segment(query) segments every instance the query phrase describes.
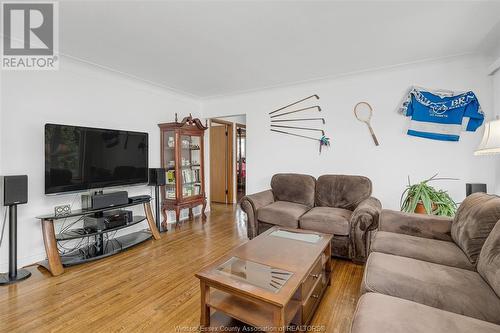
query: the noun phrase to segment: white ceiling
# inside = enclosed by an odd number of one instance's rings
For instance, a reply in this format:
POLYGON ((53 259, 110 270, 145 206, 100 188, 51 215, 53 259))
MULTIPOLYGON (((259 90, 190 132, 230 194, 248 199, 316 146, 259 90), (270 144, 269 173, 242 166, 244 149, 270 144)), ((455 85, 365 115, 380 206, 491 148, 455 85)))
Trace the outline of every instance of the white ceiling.
POLYGON ((60 3, 60 45, 61 53, 116 70, 179 91, 199 97, 224 95, 394 65, 467 53, 475 52, 483 39, 500 19, 500 2, 463 1, 459 2, 397 2, 359 1, 341 2, 229 1, 224 2, 204 1, 68 1, 60 3))

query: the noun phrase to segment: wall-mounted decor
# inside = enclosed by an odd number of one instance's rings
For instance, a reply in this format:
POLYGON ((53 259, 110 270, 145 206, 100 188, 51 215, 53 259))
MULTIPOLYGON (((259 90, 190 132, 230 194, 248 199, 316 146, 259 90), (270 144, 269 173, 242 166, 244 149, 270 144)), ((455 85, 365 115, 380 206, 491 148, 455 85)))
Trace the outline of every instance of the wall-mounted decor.
POLYGON ((322 110, 319 105, 310 106, 288 111, 287 109, 293 106, 313 98, 319 101, 320 97, 316 94, 315 94, 279 108, 271 112, 269 112, 271 125, 270 126, 272 132, 282 134, 303 138, 320 142, 319 150, 320 154, 323 146, 327 147, 330 146, 330 140, 327 136, 326 138, 324 129, 318 128, 299 126, 291 126, 280 124, 278 123, 289 122, 300 122, 321 121, 322 126, 326 124, 325 119, 321 117, 291 118, 282 118, 282 117, 297 113, 308 112, 321 112, 322 110), (295 133, 295 131, 299 131, 320 132, 322 136, 320 138, 304 135, 300 133, 295 133))
POLYGON ((322 111, 320 107, 318 106, 313 106, 309 107, 303 108, 296 110, 290 111, 279 114, 276 114, 270 117, 273 118, 279 117, 290 114, 295 113, 301 112, 313 109, 317 109, 318 112, 320 112, 322 111))
POLYGON ((296 129, 310 131, 314 131, 321 132, 324 137, 325 133, 323 129, 309 128, 305 127, 291 126, 281 125, 277 125, 271 124, 271 127, 283 128, 292 129, 296 129))
POLYGON ((456 92, 448 90, 433 90, 417 87, 411 87, 406 95, 399 109, 399 113, 411 118, 409 128, 407 132, 408 135, 436 140, 447 141, 458 141, 462 130, 473 132, 482 125, 484 118, 484 114, 476 96, 472 91, 464 92, 456 92))
POLYGON ((328 147, 330 146, 330 139, 324 135, 319 139, 312 137, 302 135, 288 132, 274 129, 271 129, 271 131, 278 133, 290 135, 299 137, 309 139, 316 141, 319 141, 320 144, 319 149, 320 154, 323 146, 328 147))
POLYGON ((373 114, 373 109, 369 103, 365 102, 358 102, 354 107, 354 112, 355 116, 359 121, 363 122, 367 125, 373 140, 376 146, 379 146, 379 143, 376 137, 370 122, 373 114))
POLYGON ((289 104, 280 108, 277 109, 269 113, 269 115, 270 115, 282 110, 294 105, 298 104, 309 99, 314 98, 318 100, 321 98, 316 94, 315 94, 313 95, 312 95, 297 101, 289 104))
POLYGON ((305 121, 313 121, 320 120, 324 126, 326 122, 324 118, 319 117, 317 118, 303 118, 287 119, 275 120, 271 120, 271 123, 276 122, 288 122, 305 121))

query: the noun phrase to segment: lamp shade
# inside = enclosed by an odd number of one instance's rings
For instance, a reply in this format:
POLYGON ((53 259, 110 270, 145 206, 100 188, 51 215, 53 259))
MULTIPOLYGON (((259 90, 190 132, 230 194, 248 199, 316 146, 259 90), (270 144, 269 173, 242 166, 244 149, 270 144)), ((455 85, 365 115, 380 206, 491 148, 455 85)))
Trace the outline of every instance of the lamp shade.
POLYGON ((490 121, 486 123, 482 140, 479 146, 474 153, 474 155, 479 155, 500 154, 500 120, 498 119, 496 120, 490 121))

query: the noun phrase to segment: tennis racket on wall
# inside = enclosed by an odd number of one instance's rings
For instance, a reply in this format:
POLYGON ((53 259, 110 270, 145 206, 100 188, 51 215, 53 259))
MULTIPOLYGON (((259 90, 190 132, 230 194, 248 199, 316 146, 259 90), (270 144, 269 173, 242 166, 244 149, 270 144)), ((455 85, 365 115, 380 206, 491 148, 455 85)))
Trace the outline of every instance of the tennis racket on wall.
POLYGON ((367 125, 373 140, 376 146, 379 146, 379 143, 371 125, 371 120, 373 113, 373 109, 369 103, 365 102, 358 102, 354 107, 354 114, 356 118, 360 121, 365 123, 367 125))
POLYGON ((321 98, 316 94, 314 94, 279 108, 269 113, 271 125, 271 131, 275 133, 303 138, 319 142, 319 152, 321 153, 323 145, 324 147, 330 146, 330 139, 326 137, 324 129, 320 128, 300 126, 303 124, 295 124, 298 122, 316 122, 321 121, 322 126, 326 124, 325 118, 319 117, 288 118, 298 113, 311 112, 322 112, 322 108, 318 105, 303 107, 297 105, 306 101, 314 99, 318 100, 321 98), (304 131, 313 132, 321 132, 321 137, 319 138, 307 135, 304 135, 304 131), (293 122, 294 127, 282 124, 288 122, 293 122), (299 107, 298 109, 288 110, 293 106, 299 107))

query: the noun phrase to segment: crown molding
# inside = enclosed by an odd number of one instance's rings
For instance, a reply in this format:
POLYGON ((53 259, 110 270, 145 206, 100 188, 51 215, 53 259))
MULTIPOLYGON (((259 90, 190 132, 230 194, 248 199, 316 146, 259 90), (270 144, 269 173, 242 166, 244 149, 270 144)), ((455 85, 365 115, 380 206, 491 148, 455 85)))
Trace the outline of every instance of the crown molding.
POLYGON ((489 66, 488 71, 488 75, 492 75, 499 70, 500 70, 500 57, 499 57, 489 66))

